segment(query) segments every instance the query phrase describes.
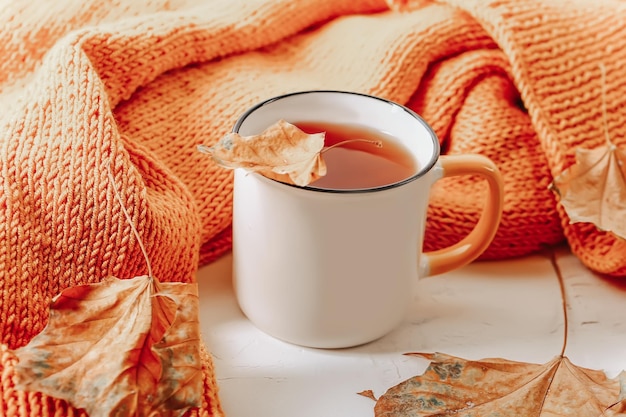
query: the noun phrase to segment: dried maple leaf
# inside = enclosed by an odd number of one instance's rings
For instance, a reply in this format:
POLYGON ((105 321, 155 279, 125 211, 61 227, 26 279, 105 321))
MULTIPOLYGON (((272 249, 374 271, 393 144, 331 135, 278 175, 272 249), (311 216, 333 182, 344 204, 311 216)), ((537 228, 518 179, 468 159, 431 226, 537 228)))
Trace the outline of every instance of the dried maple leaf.
POLYGON ((307 134, 296 126, 285 121, 281 120, 270 126, 259 135, 243 136, 236 133, 228 133, 213 147, 201 146, 197 147, 200 151, 211 155, 215 162, 226 168, 242 168, 258 172, 266 177, 301 186, 307 185, 326 174, 326 166, 321 156, 321 152, 324 146, 325 133, 307 134))
POLYGON ((77 408, 83 408, 92 416, 125 415, 148 415, 157 412, 164 416, 177 416, 183 414, 188 408, 201 405, 202 379, 199 357, 199 332, 197 320, 197 288, 195 284, 161 283, 147 275, 125 280, 110 277, 97 284, 82 285, 66 289, 53 300, 47 327, 27 345, 14 351, 17 357, 18 389, 42 392, 54 397, 64 399, 77 408))
POLYGON ((551 259, 560 285, 564 320, 564 336, 561 353, 551 361, 543 365, 511 361, 499 358, 474 361, 459 358, 440 353, 409 353, 408 355, 422 357, 431 362, 423 374, 409 379, 391 388, 376 401, 375 417, 479 417, 483 416, 514 417, 577 417, 626 416, 626 372, 622 372, 614 379, 608 379, 604 372, 575 366, 564 354, 567 344, 568 328, 567 307, 563 277, 553 253, 551 259))
POLYGON ((485 359, 478 361, 470 361, 443 354, 412 353, 408 355, 423 357, 432 361, 423 375, 411 378, 390 389, 379 398, 375 406, 375 417, 400 417, 453 416, 457 417, 486 416, 516 417, 523 416, 562 416, 593 417, 622 415, 626 408, 621 388, 626 382, 626 373, 622 372, 617 379, 608 379, 603 372, 574 366, 566 357, 560 356, 543 365, 510 361, 502 359, 485 359))
POLYGON ((607 123, 606 108, 606 74, 604 66, 600 65, 602 80, 602 109, 604 125, 604 132, 606 145, 595 149, 576 149, 575 154, 576 163, 556 177, 550 187, 560 197, 560 202, 572 223, 581 222, 591 223, 601 230, 611 232, 622 239, 626 239, 626 223, 622 222, 626 214, 626 153, 621 149, 611 142, 607 123))
POLYGON ((623 220, 626 216, 626 153, 611 143, 607 145, 593 150, 583 149, 576 149, 576 164, 571 167, 555 178, 552 184, 552 189, 559 195, 561 204, 567 213, 571 222, 585 222, 592 223, 602 230, 611 232, 620 238, 626 238, 626 224, 623 220))
POLYGON ((111 277, 99 283, 72 287, 65 290, 53 300, 47 327, 27 345, 14 351, 19 360, 16 370, 18 377, 18 389, 43 392, 51 396, 64 399, 77 408, 83 408, 92 416, 125 415, 150 415, 155 411, 164 416, 181 416, 188 408, 201 405, 202 379, 199 355, 199 332, 197 320, 197 288, 195 284, 161 283, 147 275, 124 280, 111 277))
POLYGON ((161 283, 154 277, 146 250, 117 189, 111 168, 107 165, 109 178, 120 206, 136 238, 146 261, 148 275, 123 280, 111 276, 95 284, 88 284, 67 288, 52 300, 48 322, 45 328, 25 346, 14 351, 18 362, 15 367, 17 378, 16 389, 36 391, 65 400, 75 407, 85 409, 90 416, 159 416, 177 417, 202 404, 203 379, 200 352, 197 284, 179 283, 161 283))

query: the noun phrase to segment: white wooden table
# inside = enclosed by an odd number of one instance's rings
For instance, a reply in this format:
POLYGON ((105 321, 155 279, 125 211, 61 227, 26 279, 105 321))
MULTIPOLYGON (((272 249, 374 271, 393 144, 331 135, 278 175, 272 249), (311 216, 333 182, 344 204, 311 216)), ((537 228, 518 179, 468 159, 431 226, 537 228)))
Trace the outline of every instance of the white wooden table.
MULTIPOLYGON (((561 297, 556 273, 548 255, 537 255, 519 259, 494 262, 478 262, 448 274, 420 280, 413 304, 404 321, 395 331, 372 343, 354 348, 337 350, 320 350, 291 345, 270 337, 254 327, 238 308, 232 288, 230 254, 199 270, 201 336, 213 355, 224 413, 234 417, 344 417, 373 417, 374 401, 356 393, 370 388, 377 397, 395 384, 425 371, 427 361, 402 355, 407 352, 440 352, 468 359, 496 357, 544 364, 560 352, 564 330, 561 297)), ((604 370, 611 378, 626 368, 626 281, 602 278, 590 272, 566 249, 556 249, 556 258, 563 275, 568 299, 569 337, 566 355, 578 366, 604 370)))

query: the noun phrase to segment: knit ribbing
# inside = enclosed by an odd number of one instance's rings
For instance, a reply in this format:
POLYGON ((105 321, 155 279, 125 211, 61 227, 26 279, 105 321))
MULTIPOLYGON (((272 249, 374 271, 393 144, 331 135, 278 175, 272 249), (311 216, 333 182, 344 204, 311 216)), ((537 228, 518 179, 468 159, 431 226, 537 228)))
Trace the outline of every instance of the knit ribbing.
MULTIPOLYGON (((574 1, 565 6, 537 0, 523 2, 505 1, 494 1, 489 4, 481 1, 455 2, 473 14, 491 34, 511 61, 511 74, 526 106, 552 175, 557 175, 574 162, 574 155, 577 147, 592 149, 604 144, 602 125, 602 104, 600 63, 607 68, 606 98, 609 132, 617 146, 626 146, 626 126, 623 121, 626 104, 626 80, 622 75, 622 66, 626 61, 626 48, 622 47, 626 34, 626 6, 625 2, 609 0, 595 4, 583 1, 574 1)), ((573 252, 589 267, 601 273, 619 276, 626 275, 626 242, 610 233, 598 231, 592 224, 571 224, 562 206, 556 205, 565 234, 573 252)))

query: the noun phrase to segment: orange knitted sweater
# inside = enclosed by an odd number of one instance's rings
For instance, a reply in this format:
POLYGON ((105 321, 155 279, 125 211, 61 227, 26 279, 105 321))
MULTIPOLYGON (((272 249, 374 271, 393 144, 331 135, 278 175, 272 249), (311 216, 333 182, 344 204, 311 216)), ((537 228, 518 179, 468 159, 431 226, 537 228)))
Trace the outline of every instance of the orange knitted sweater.
MULTIPOLYGON (((478 152, 493 158, 504 174, 506 200, 502 225, 484 259, 524 255, 566 239, 574 253, 591 269, 611 275, 626 276, 626 243, 587 224, 571 224, 548 188, 552 178, 573 163, 575 147, 593 148, 603 144, 599 63, 606 66, 608 125, 614 142, 623 144, 626 131, 626 2, 615 0, 555 2, 547 0, 465 0, 396 2, 403 10, 390 10, 385 0, 75 0, 37 2, 0 1, 0 209, 0 414, 10 416, 72 415, 79 413, 63 402, 38 393, 16 391, 12 350, 25 344, 46 325, 49 300, 65 287, 96 281, 110 275, 123 278, 146 274, 142 253, 115 199, 105 166, 110 163, 128 209, 148 251, 156 276, 165 281, 194 281, 197 266, 211 261, 230 248, 231 173, 217 167, 195 147, 217 141, 247 107, 270 96, 303 89, 340 89, 369 93, 409 105, 434 127, 447 153, 478 152)), ((438 184, 432 195, 425 246, 428 250, 448 245, 468 233, 479 215, 484 185, 471 178, 454 178, 438 184)), ((204 351, 205 403, 196 414, 212 416, 222 415, 210 355, 204 351)))

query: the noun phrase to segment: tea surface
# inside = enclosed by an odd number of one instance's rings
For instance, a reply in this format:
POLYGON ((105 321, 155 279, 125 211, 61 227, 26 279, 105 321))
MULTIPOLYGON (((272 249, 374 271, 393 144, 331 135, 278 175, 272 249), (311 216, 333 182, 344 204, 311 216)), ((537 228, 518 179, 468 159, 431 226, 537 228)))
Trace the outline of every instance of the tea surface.
POLYGON ((352 142, 324 150, 323 157, 327 166, 327 174, 309 185, 312 187, 330 189, 358 189, 384 186, 405 180, 417 172, 417 165, 415 160, 407 149, 392 137, 382 132, 355 125, 349 125, 320 122, 297 122, 293 123, 306 133, 314 133, 325 132, 325 147, 329 147, 343 141, 358 139, 382 142, 382 148, 368 142, 352 142))

